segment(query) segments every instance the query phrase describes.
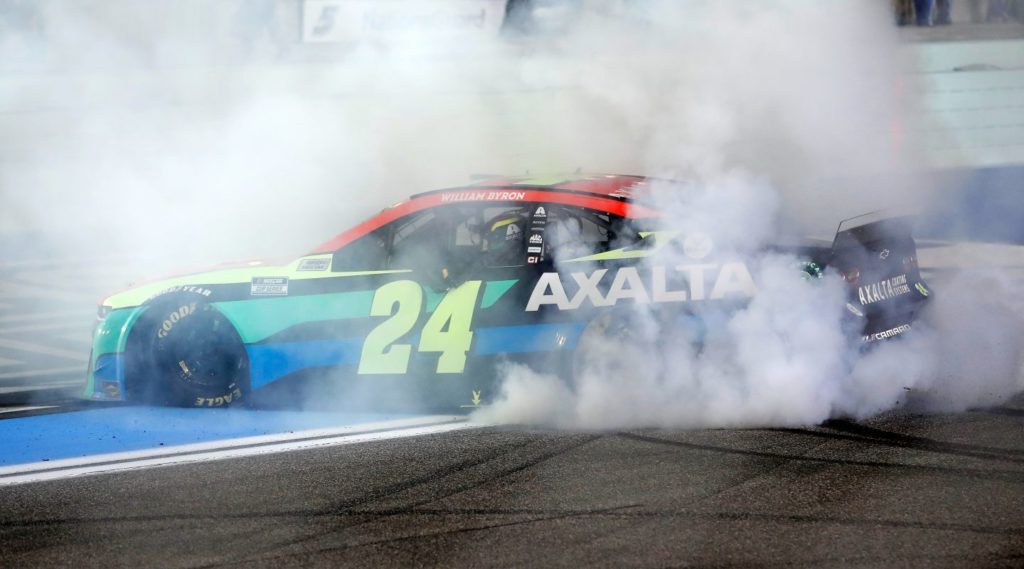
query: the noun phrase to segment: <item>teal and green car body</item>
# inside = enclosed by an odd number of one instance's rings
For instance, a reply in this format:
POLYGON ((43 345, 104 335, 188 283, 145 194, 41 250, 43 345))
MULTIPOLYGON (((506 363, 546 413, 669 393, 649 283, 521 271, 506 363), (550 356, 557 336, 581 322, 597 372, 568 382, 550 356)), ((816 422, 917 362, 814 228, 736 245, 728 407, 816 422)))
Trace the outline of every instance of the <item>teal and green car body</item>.
MULTIPOLYGON (((279 398, 306 381, 372 386, 433 396, 442 404, 473 406, 488 398, 496 365, 505 360, 523 360, 560 374, 572 373, 577 345, 599 315, 614 314, 636 303, 651 303, 669 312, 693 314, 686 308, 704 302, 742 303, 757 291, 743 263, 695 261, 693 265, 660 266, 643 262, 678 237, 679 228, 665 231, 662 214, 643 200, 651 182, 636 176, 581 176, 566 178, 492 178, 471 186, 418 194, 343 233, 308 254, 281 265, 257 262, 148 283, 110 296, 101 303, 84 396, 97 401, 139 401, 207 407, 279 398)), ((914 246, 909 234, 876 238, 847 231, 846 236, 858 249, 840 253, 841 239, 827 247, 804 247, 799 250, 818 277, 821 267, 836 267, 851 283, 851 302, 866 321, 859 333, 876 334, 909 325, 928 293, 916 267, 914 246)))

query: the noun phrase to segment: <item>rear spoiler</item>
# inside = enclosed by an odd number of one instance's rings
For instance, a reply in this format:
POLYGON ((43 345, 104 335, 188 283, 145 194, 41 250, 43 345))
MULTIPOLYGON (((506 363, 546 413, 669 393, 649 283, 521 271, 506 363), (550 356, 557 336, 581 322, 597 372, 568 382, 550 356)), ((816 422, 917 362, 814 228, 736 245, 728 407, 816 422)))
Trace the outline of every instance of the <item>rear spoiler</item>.
POLYGON ((841 221, 838 226, 832 245, 833 253, 855 247, 863 248, 872 243, 909 240, 913 248, 912 232, 914 217, 910 215, 894 215, 882 210, 868 213, 841 221))
POLYGON ((927 300, 930 293, 920 274, 915 243, 912 236, 914 217, 909 215, 893 215, 889 212, 877 211, 843 221, 839 225, 832 245, 830 265, 836 269, 847 283, 849 288, 851 312, 867 318, 861 334, 866 342, 896 336, 909 329, 918 312, 927 300))

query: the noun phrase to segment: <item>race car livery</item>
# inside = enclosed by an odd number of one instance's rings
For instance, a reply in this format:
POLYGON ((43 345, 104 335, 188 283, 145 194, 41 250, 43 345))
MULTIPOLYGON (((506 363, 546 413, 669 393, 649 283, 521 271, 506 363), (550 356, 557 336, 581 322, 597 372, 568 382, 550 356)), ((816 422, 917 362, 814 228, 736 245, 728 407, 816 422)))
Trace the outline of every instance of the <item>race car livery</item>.
MULTIPOLYGON (((615 333, 605 324, 638 303, 653 304, 665 318, 693 322, 704 302, 741 306, 757 293, 754 280, 745 263, 713 257, 706 238, 666 228, 661 213, 648 198, 653 181, 636 175, 536 178, 490 178, 473 185, 414 195, 285 265, 254 263, 148 283, 108 297, 100 306, 85 394, 91 400, 125 400, 211 408, 242 402, 283 400, 310 381, 352 386, 360 383, 455 405, 477 406, 488 397, 497 362, 519 359, 559 374, 573 374, 578 343, 585 334, 615 333), (657 263, 659 251, 679 243, 691 262, 657 263)), ((849 282, 849 314, 860 342, 868 343, 896 337, 909 329, 930 293, 917 270, 915 246, 906 219, 886 219, 841 226, 833 243, 779 248, 803 258, 800 270, 813 279, 830 267, 849 282)))

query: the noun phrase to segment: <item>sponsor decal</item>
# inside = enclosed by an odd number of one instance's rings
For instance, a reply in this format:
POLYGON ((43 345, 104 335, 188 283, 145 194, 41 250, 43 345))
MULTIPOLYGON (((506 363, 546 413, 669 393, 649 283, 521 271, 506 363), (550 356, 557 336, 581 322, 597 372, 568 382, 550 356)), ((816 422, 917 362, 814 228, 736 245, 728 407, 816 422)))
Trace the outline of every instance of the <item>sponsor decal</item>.
POLYGON ((193 302, 189 304, 180 306, 164 319, 157 331, 157 338, 165 338, 177 323, 197 311, 197 303, 193 302))
POLYGON ((546 217, 546 212, 544 207, 542 206, 538 206, 534 213, 534 217, 546 217))
POLYGON ((543 243, 543 237, 540 233, 535 233, 530 236, 529 241, 530 244, 538 245, 543 243))
POLYGON ((470 404, 464 404, 459 406, 462 408, 472 408, 479 407, 482 402, 481 391, 477 390, 471 390, 470 404))
POLYGON ((729 297, 749 298, 756 294, 756 287, 748 268, 741 261, 732 263, 679 265, 672 267, 659 266, 651 267, 649 279, 642 278, 636 267, 624 267, 611 272, 607 269, 599 269, 589 273, 581 272, 572 273, 568 276, 577 288, 571 299, 566 292, 562 275, 554 272, 542 274, 532 292, 525 311, 535 311, 545 305, 554 305, 560 310, 575 310, 586 304, 596 307, 612 306, 625 299, 632 299, 639 303, 665 303, 723 299, 729 297), (669 271, 676 273, 683 277, 687 285, 685 289, 670 290, 669 271), (713 283, 709 295, 706 287, 706 281, 713 275, 713 283), (607 292, 602 292, 602 283, 608 283, 607 292))
POLYGON ((288 294, 288 277, 253 277, 251 283, 251 289, 250 294, 253 296, 283 296, 288 294))
POLYGON ((902 274, 879 282, 858 287, 858 293, 859 299, 862 305, 866 305, 881 301, 890 299, 910 292, 906 274, 902 274))
POLYGON ((862 342, 869 342, 892 338, 910 330, 912 326, 909 324, 906 324, 884 331, 862 336, 862 342))
POLYGON ((916 283, 915 288, 922 296, 927 297, 929 296, 930 292, 922 283, 916 283))
POLYGON ((526 191, 471 191, 467 192, 449 192, 441 194, 441 199, 442 203, 472 201, 517 201, 524 200, 526 196, 526 191))
POLYGON ((99 398, 106 397, 112 399, 120 398, 121 394, 120 385, 116 382, 109 382, 105 381, 101 383, 101 393, 95 393, 93 398, 99 398))
POLYGON ((887 259, 891 252, 887 249, 883 249, 879 254, 879 258, 883 260, 887 259))
POLYGON ((213 292, 209 289, 197 286, 187 285, 181 285, 172 287, 171 287, 160 292, 157 296, 171 293, 184 292, 200 294, 209 297, 213 292))
POLYGON ((685 255, 693 259, 701 259, 707 256, 711 251, 713 247, 711 238, 707 235, 702 233, 694 233, 687 236, 683 242, 683 248, 685 255))
POLYGON ((536 246, 531 246, 527 248, 527 252, 530 253, 536 253, 538 254, 542 252, 542 247, 536 246))
POLYGON ((301 259, 296 270, 299 271, 325 271, 329 269, 331 261, 329 258, 316 258, 312 259, 301 259))
POLYGON ((863 312, 851 303, 847 303, 846 306, 847 310, 856 316, 860 317, 864 317, 863 312))
POLYGON ((539 257, 535 256, 528 256, 527 259, 528 264, 537 264, 539 260, 539 257))
POLYGON ((520 228, 514 223, 510 223, 507 227, 506 234, 506 241, 511 240, 516 240, 522 238, 522 232, 520 228))

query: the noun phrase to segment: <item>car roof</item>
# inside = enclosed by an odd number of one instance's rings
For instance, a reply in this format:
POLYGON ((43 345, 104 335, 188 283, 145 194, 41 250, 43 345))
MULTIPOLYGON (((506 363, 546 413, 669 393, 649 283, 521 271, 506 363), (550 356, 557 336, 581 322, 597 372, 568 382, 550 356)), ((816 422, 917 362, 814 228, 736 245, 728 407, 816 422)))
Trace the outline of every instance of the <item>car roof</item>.
POLYGON ((657 217, 661 214, 655 209, 635 202, 647 194, 649 180, 643 176, 625 175, 587 175, 575 174, 570 176, 558 175, 509 177, 497 176, 483 176, 470 185, 429 191, 412 195, 409 199, 385 209, 373 217, 318 246, 310 254, 319 254, 331 252, 406 215, 435 207, 462 203, 513 202, 559 204, 586 208, 608 214, 631 218, 657 217))
POLYGON ((464 186, 431 191, 413 195, 412 198, 441 192, 480 189, 530 189, 542 191, 586 194, 630 201, 647 194, 649 184, 646 177, 634 175, 608 174, 568 175, 554 174, 550 175, 510 177, 502 176, 478 176, 475 183, 464 186))

